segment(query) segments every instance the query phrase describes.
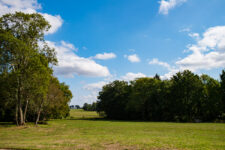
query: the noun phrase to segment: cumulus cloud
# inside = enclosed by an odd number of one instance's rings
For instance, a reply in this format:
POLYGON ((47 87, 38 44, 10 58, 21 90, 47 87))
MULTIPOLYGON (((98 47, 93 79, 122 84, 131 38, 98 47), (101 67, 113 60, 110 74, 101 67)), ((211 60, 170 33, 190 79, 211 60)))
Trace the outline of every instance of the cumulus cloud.
POLYGON ((167 63, 158 63, 161 62, 157 60, 151 61, 151 64, 161 64, 161 65, 169 68, 169 72, 162 76, 160 78, 167 79, 171 77, 176 73, 187 69, 192 71, 195 72, 212 69, 224 67, 225 65, 225 26, 216 26, 208 29, 202 34, 202 36, 201 37, 199 33, 189 33, 188 35, 195 39, 196 43, 191 45, 189 44, 186 51, 192 53, 177 61, 176 60, 175 67, 168 67, 167 63))
POLYGON ((187 50, 193 52, 186 57, 182 59, 177 61, 176 63, 182 70, 187 69, 194 71, 201 70, 201 69, 206 70, 212 69, 215 68, 224 67, 225 65, 225 26, 218 26, 207 29, 204 33, 202 37, 197 40, 196 44, 190 45, 187 50))
POLYGON ((146 75, 142 73, 138 72, 140 73, 136 73, 128 72, 127 74, 121 77, 122 80, 129 81, 133 80, 137 78, 146 77, 146 75))
POLYGON ((53 15, 48 14, 44 13, 39 13, 42 15, 43 15, 44 18, 48 21, 51 26, 51 28, 45 33, 48 34, 53 34, 54 33, 62 26, 63 22, 62 18, 58 15, 53 16, 53 15))
POLYGON ((46 34, 50 34, 54 33, 61 27, 63 22, 62 18, 58 15, 55 15, 55 16, 45 13, 41 13, 37 11, 41 9, 41 5, 36 1, 38 0, 0 0, 0 16, 1 16, 8 13, 13 13, 17 11, 20 11, 26 13, 39 13, 50 23, 51 27, 47 33, 46 31, 46 34))
POLYGON ((188 0, 162 0, 158 3, 160 3, 159 12, 161 14, 166 15, 170 12, 168 11, 176 7, 177 6, 182 4, 188 0))
POLYGON ((164 67, 168 69, 169 70, 171 70, 171 68, 169 64, 165 62, 160 61, 156 58, 152 59, 150 62, 149 60, 149 64, 154 65, 159 65, 164 67))
POLYGON ((95 54, 97 55, 92 58, 96 59, 105 60, 116 58, 116 55, 113 53, 104 53, 102 54, 95 54))
POLYGON ((98 64, 94 61, 88 58, 80 57, 76 55, 73 51, 74 46, 72 46, 72 44, 61 42, 61 44, 56 44, 55 42, 47 41, 47 44, 51 47, 55 49, 57 53, 58 62, 58 66, 55 66, 54 69, 56 74, 61 75, 68 77, 74 77, 74 73, 76 75, 80 75, 94 77, 105 77, 110 75, 108 68, 99 64, 98 64))
POLYGON ((135 63, 140 62, 140 59, 137 54, 132 54, 134 55, 127 55, 129 56, 125 55, 123 56, 128 59, 130 62, 135 63))

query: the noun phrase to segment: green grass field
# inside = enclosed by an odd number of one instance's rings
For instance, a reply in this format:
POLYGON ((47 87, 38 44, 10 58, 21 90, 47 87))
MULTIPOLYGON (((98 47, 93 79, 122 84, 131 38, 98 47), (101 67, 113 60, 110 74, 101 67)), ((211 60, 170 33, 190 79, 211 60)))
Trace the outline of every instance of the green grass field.
POLYGON ((0 123, 0 148, 23 149, 112 149, 110 150, 119 149, 151 149, 155 150, 182 149, 190 149, 225 150, 225 124, 219 123, 174 123, 152 122, 142 122, 120 121, 112 121, 92 118, 99 118, 96 112, 85 112, 82 110, 71 110, 71 119, 57 120, 52 120, 48 122, 48 125, 39 125, 39 127, 35 127, 34 125, 30 124, 24 127, 18 127, 5 123, 0 123))

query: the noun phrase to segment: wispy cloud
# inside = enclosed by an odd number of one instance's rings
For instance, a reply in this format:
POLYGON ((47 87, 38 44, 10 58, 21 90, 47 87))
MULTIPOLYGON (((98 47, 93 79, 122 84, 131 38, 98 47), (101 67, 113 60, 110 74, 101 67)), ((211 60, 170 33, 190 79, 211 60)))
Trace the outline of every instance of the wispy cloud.
POLYGON ((169 70, 171 70, 171 68, 169 64, 165 62, 160 61, 156 58, 152 59, 150 62, 149 60, 149 64, 154 65, 159 65, 164 67, 168 69, 169 70))
POLYGON ((63 46, 69 49, 76 51, 78 51, 78 47, 77 49, 73 44, 65 42, 66 41, 61 41, 62 46, 63 46))
POLYGON ((116 55, 113 53, 104 53, 102 54, 96 54, 96 56, 92 57, 93 59, 106 60, 116 58, 116 55))
POLYGON ((133 80, 137 78, 146 77, 146 75, 142 73, 138 72, 140 73, 136 73, 128 72, 127 74, 121 77, 122 80, 129 81, 133 80))
POLYGON ((175 8, 177 6, 182 4, 188 0, 162 0, 158 3, 160 3, 159 12, 160 14, 167 15, 171 9, 175 8))

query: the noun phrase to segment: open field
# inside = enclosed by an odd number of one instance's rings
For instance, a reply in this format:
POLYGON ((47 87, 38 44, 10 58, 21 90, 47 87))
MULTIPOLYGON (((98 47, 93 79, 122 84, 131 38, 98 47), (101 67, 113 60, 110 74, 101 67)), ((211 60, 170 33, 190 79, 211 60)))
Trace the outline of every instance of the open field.
POLYGON ((94 120, 98 115, 94 112, 85 112, 81 110, 71 110, 71 119, 57 120, 52 120, 48 122, 48 125, 40 125, 38 128, 30 124, 24 127, 17 127, 14 125, 3 123, 0 124, 0 148, 32 149, 151 149, 155 150, 174 149, 212 149, 225 150, 225 124, 219 123, 178 123, 144 122, 114 121, 104 120, 100 119, 94 120))

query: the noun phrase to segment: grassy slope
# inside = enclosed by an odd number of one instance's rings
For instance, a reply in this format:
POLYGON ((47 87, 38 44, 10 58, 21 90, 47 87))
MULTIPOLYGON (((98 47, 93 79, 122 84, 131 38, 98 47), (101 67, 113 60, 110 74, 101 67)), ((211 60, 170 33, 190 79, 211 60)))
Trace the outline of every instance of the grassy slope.
POLYGON ((94 118, 99 116, 94 112, 85 112, 81 110, 72 110, 71 113, 72 119, 68 120, 50 120, 48 125, 40 125, 39 127, 35 127, 32 125, 28 125, 25 127, 17 127, 13 125, 4 125, 3 122, 0 126, 0 148, 13 148, 36 149, 158 149, 221 149, 225 150, 225 124, 207 123, 169 123, 147 122, 110 121, 98 120, 87 120, 87 118, 94 118))

